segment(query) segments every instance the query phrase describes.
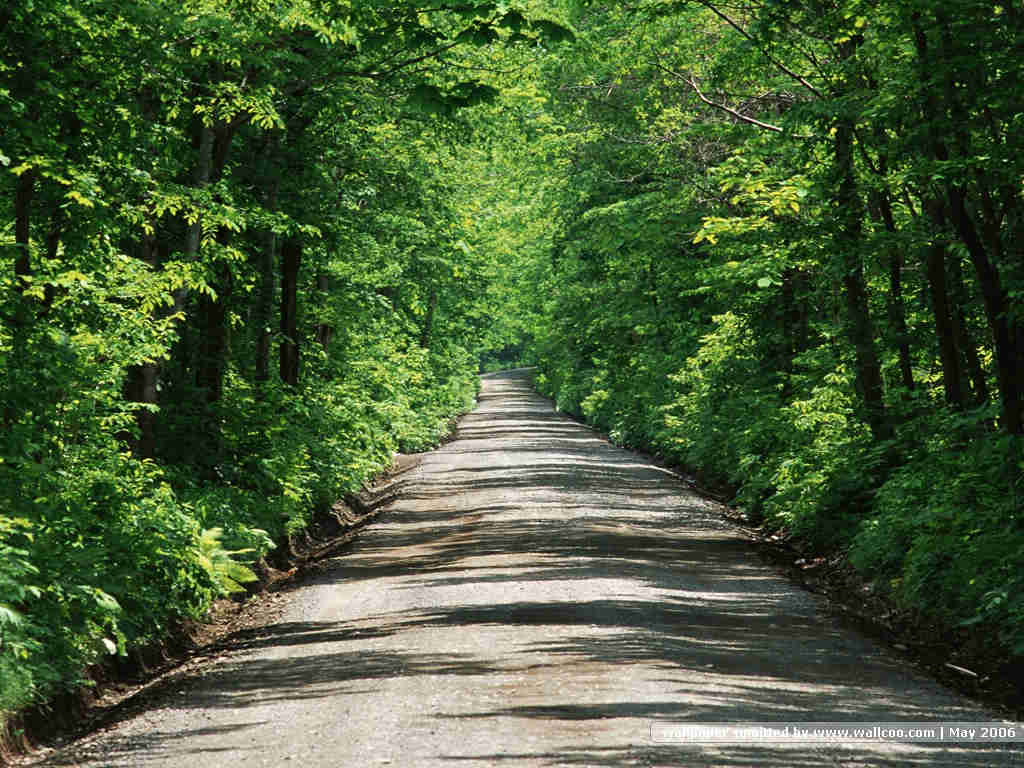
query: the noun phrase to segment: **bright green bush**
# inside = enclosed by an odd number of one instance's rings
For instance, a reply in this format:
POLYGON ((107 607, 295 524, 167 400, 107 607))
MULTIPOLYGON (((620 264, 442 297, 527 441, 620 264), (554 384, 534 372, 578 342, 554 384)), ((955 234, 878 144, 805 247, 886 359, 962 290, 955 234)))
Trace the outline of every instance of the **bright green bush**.
POLYGON ((26 519, 16 519, 0 516, 0 595, 4 595, 4 601, 0 603, 0 712, 9 711, 34 697, 38 684, 28 661, 39 656, 41 645, 35 638, 40 632, 25 615, 25 606, 43 596, 39 581, 39 569, 30 561, 31 523, 26 519))
MULTIPOLYGON (((173 463, 137 460, 123 444, 122 433, 133 425, 131 410, 120 401, 116 378, 98 390, 110 405, 56 404, 53 415, 27 413, 26 419, 54 418, 66 427, 60 434, 14 429, 8 439, 37 440, 36 462, 0 461, 0 482, 13 491, 0 500, 0 711, 12 711, 46 698, 56 690, 85 683, 84 669, 101 659, 160 639, 182 618, 201 618, 213 598, 238 591, 255 576, 247 565, 268 553, 279 541, 303 531, 315 511, 360 488, 390 464, 396 450, 421 450, 441 438, 453 417, 472 405, 477 381, 469 354, 457 347, 431 354, 413 346, 398 355, 392 343, 385 357, 377 347, 351 366, 357 374, 341 379, 313 379, 300 391, 274 384, 257 387, 231 370, 225 380, 224 394, 215 411, 219 429, 219 448, 191 463, 172 451, 173 463)), ((66 364, 73 371, 82 359, 71 349, 66 364)), ((173 435, 179 424, 170 418, 163 425, 173 435)), ((187 410, 176 415, 187 421, 187 410)))
POLYGON ((670 454, 685 464, 701 468, 716 479, 738 486, 758 470, 758 463, 766 461, 771 451, 779 446, 780 432, 777 414, 779 402, 771 382, 763 374, 754 337, 748 323, 733 312, 714 317, 714 329, 702 338, 698 352, 686 361, 686 365, 671 377, 678 387, 679 395, 665 407, 665 431, 660 433, 670 454))
POLYGON ((19 490, 25 494, 16 519, 5 509, 0 540, 10 556, 4 559, 8 594, 15 595, 10 605, 23 618, 4 628, 4 650, 18 654, 20 669, 2 695, 8 706, 44 696, 56 687, 80 684, 82 669, 107 655, 156 639, 178 618, 201 615, 215 588, 195 558, 199 526, 180 504, 154 464, 134 460, 126 454, 92 445, 64 451, 63 470, 42 486, 23 475, 19 490))

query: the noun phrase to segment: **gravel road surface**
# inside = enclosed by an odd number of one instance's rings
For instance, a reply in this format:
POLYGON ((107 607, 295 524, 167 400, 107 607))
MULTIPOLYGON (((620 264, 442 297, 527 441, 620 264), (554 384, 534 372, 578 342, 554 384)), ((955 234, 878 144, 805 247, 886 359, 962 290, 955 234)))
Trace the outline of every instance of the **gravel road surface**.
POLYGON ((402 491, 356 543, 311 583, 295 591, 281 621, 239 635, 219 660, 189 674, 148 710, 47 757, 45 766, 257 766, 715 766, 1024 766, 1019 744, 797 743, 696 744, 655 742, 651 730, 676 723, 990 721, 995 717, 908 667, 907 663, 824 613, 818 598, 795 587, 760 559, 750 544, 676 477, 555 412, 550 403, 532 392, 525 371, 486 376, 478 409, 461 421, 456 438, 397 480, 402 491))

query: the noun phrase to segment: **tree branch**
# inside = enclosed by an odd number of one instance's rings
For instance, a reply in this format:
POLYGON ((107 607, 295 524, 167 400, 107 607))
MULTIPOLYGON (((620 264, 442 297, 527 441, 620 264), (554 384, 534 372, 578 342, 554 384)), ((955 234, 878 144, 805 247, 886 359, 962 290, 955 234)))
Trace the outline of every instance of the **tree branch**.
POLYGON ((401 62, 393 66, 381 73, 375 73, 369 76, 387 79, 397 72, 407 67, 432 58, 436 58, 445 52, 459 45, 461 41, 456 41, 419 56, 401 62))
POLYGON ((747 116, 726 105, 715 102, 706 97, 701 91, 692 76, 685 76, 670 70, 654 61, 657 68, 687 83, 702 102, 719 110, 723 111, 739 120, 766 130, 778 133, 786 133, 781 127, 747 116))
POLYGON ((697 0, 700 4, 712 12, 758 48, 759 52, 769 61, 780 70, 797 81, 813 94, 819 98, 823 97, 822 93, 805 78, 794 71, 773 56, 749 33, 735 21, 707 0, 697 0))

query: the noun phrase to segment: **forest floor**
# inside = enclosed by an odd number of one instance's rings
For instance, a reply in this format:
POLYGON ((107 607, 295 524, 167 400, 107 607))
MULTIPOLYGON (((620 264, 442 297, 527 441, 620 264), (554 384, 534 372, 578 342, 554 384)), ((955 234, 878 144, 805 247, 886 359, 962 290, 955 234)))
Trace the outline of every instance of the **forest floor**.
POLYGON ((802 590, 761 557, 744 532, 723 519, 721 506, 692 492, 677 474, 623 449, 557 412, 531 390, 526 372, 487 375, 477 410, 461 420, 455 439, 388 483, 387 490, 369 502, 377 516, 339 556, 326 555, 305 579, 259 602, 252 618, 224 628, 203 654, 157 681, 88 736, 37 754, 35 764, 49 766, 267 765, 342 766, 608 766, 633 765, 786 766, 887 765, 1024 766, 1020 744, 856 742, 670 743, 666 726, 703 723, 918 722, 984 722, 999 716, 945 687, 834 614, 826 599, 802 590))

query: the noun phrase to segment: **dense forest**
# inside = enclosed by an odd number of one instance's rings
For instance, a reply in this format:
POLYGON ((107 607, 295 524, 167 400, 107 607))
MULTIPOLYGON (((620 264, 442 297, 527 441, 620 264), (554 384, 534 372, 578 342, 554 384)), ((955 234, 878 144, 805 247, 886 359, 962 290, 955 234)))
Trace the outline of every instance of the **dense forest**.
POLYGON ((537 320, 531 325, 543 390, 623 443, 648 447, 731 493, 745 515, 821 554, 840 554, 879 593, 920 617, 932 630, 1020 658, 1024 648, 1024 12, 1016 3, 953 1, 718 2, 646 2, 635 7, 590 3, 572 17, 580 39, 572 54, 546 63, 539 74, 552 98, 537 177, 554 222, 529 248, 535 273, 522 292, 537 320))
POLYGON ((531 363, 541 390, 621 443, 650 449, 730 493, 749 518, 868 575, 871 588, 952 632, 970 632, 1010 659, 1024 654, 1024 70, 1024 8, 969 0, 698 0, 388 3, 371 0, 83 0, 39 0, 0 8, 0 292, 0 441, 0 713, 12 713, 83 682, 88 665, 151 643, 253 578, 252 565, 302 534, 314 516, 388 466, 395 452, 430 448, 474 399, 477 370, 531 363))
POLYGON ((358 489, 400 451, 419 451, 435 443, 475 396, 477 357, 488 344, 493 260, 469 245, 455 185, 458 150, 474 130, 458 111, 493 98, 498 90, 474 77, 472 51, 492 45, 514 49, 553 45, 572 33, 542 16, 484 1, 430 9, 402 3, 46 0, 1 9, 2 259, 0 526, 0 711, 11 712, 79 682, 88 664, 156 641, 182 618, 201 618, 211 601, 254 578, 250 565, 303 530, 315 511, 358 489))

